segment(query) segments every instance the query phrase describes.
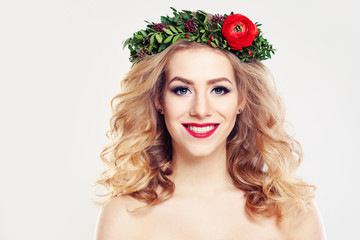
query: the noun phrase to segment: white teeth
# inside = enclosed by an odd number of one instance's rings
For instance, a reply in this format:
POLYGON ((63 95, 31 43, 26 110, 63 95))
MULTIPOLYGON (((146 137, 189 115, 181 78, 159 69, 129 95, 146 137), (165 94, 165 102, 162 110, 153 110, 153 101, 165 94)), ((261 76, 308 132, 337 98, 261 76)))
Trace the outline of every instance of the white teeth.
POLYGON ((192 131, 196 133, 205 133, 209 132, 215 128, 215 125, 211 125, 213 126, 202 127, 188 126, 188 128, 192 131))

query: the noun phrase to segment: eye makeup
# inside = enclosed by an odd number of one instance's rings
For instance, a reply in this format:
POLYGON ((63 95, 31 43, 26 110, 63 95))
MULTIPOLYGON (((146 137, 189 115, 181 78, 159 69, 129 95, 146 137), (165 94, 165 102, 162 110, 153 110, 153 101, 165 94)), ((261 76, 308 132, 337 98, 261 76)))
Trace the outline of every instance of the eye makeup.
POLYGON ((189 88, 184 86, 179 86, 177 87, 171 88, 170 90, 177 95, 185 95, 189 92, 190 92, 189 88))
POLYGON ((231 91, 227 88, 222 86, 218 86, 218 87, 213 88, 212 92, 213 92, 218 95, 224 95, 230 92, 231 91))
MULTIPOLYGON (((177 95, 185 95, 190 92, 191 92, 189 88, 185 86, 178 86, 170 89, 171 91, 177 95)), ((232 91, 223 86, 216 86, 218 87, 214 87, 211 91, 217 95, 224 95, 232 91)))

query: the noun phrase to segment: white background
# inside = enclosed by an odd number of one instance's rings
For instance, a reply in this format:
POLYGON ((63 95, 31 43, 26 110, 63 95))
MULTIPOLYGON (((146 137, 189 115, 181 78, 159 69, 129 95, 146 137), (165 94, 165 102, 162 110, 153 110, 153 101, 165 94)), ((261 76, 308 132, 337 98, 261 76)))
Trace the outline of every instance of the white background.
POLYGON ((120 79, 130 67, 127 50, 122 50, 121 43, 135 31, 146 26, 143 20, 159 22, 160 15, 171 14, 170 6, 180 9, 196 10, 201 9, 213 13, 243 13, 254 21, 262 22, 265 35, 278 51, 273 59, 265 61, 275 76, 278 88, 287 106, 289 120, 295 128, 297 139, 303 144, 305 159, 299 173, 304 179, 318 186, 316 201, 320 208, 326 227, 328 239, 360 239, 359 228, 360 201, 359 186, 360 111, 359 56, 359 29, 358 8, 355 0, 331 1, 291 1, 287 0, 207 1, 164 1, 66 0, 60 1, 38 0, 28 1, 0 0, 0 149, 0 240, 21 239, 92 239, 99 208, 92 203, 94 196, 92 186, 102 169, 99 154, 106 142, 105 133, 110 115, 109 103, 113 95, 117 93, 120 79))

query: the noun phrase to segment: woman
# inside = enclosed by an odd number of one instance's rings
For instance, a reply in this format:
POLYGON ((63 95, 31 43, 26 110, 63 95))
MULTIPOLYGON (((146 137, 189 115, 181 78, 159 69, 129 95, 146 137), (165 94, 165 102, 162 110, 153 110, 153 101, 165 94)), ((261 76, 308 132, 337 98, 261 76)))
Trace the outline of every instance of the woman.
POLYGON ((174 9, 174 17, 162 17, 162 23, 148 25, 147 29, 138 32, 124 43, 129 46, 134 65, 122 82, 122 92, 112 100, 113 114, 110 133, 111 143, 102 151, 102 158, 107 168, 98 182, 108 189, 107 198, 99 217, 95 239, 280 239, 324 239, 322 224, 316 207, 312 201, 314 187, 294 177, 294 173, 301 160, 301 149, 299 144, 284 131, 284 114, 282 105, 269 80, 269 74, 260 61, 270 57, 272 46, 262 37, 260 29, 247 18, 238 14, 210 16, 201 11, 194 13, 188 11, 178 12, 174 9))

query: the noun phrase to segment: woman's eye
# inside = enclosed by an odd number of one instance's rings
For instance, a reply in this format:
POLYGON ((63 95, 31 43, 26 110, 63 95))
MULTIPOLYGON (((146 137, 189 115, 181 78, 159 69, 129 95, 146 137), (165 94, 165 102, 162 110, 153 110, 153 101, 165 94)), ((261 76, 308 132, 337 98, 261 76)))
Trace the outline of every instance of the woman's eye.
POLYGON ((178 95, 186 95, 189 91, 189 89, 185 87, 178 87, 174 89, 171 91, 178 95))
POLYGON ((213 92, 218 95, 222 95, 227 93, 231 91, 224 87, 217 87, 213 89, 213 92))

